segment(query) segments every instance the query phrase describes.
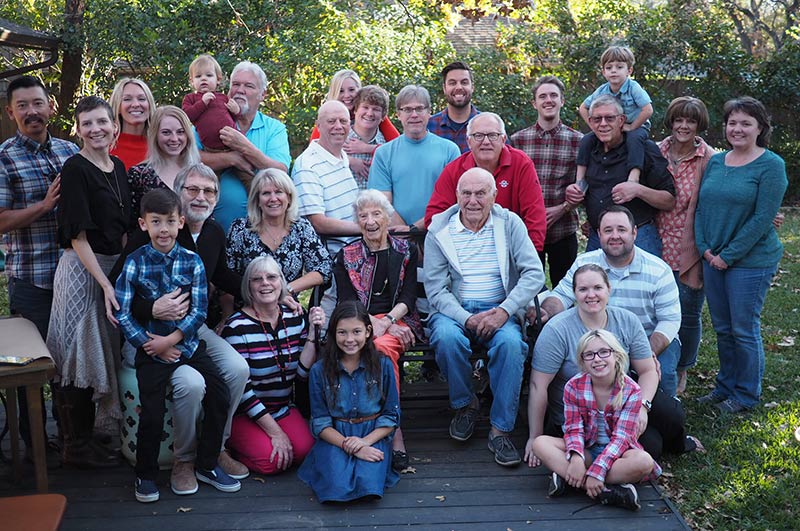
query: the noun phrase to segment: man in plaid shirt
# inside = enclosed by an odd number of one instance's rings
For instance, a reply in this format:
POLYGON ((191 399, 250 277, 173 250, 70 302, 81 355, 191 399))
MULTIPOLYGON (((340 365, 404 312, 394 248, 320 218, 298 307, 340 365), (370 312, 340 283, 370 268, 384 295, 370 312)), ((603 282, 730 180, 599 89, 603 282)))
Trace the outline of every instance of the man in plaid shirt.
MULTIPOLYGON (((60 254, 57 238, 57 227, 55 211, 60 192, 60 173, 63 163, 79 150, 74 143, 51 137, 46 126, 54 112, 53 102, 41 81, 31 76, 22 76, 9 83, 7 91, 7 112, 17 125, 17 133, 0 145, 0 231, 8 250, 5 269, 8 280, 9 304, 11 313, 21 315, 34 323, 42 336, 46 339, 53 296, 53 278, 60 254)), ((18 393, 20 410, 20 430, 27 449, 32 449, 25 393, 18 393)))
POLYGON ((578 245, 577 238, 578 217, 574 206, 565 201, 566 186, 575 182, 577 154, 582 134, 562 123, 560 113, 565 102, 564 85, 557 77, 549 75, 538 78, 533 87, 533 106, 538 114, 536 123, 510 136, 510 145, 526 153, 534 163, 541 186, 545 205, 547 228, 544 249, 538 253, 543 264, 548 260, 551 284, 554 288, 564 276, 576 258, 578 245))
POLYGON ((430 117, 427 125, 427 129, 438 136, 452 141, 457 144, 462 154, 470 150, 467 140, 467 123, 480 112, 471 102, 474 87, 471 70, 467 64, 457 60, 445 66, 441 72, 443 93, 447 102, 446 108, 430 117))

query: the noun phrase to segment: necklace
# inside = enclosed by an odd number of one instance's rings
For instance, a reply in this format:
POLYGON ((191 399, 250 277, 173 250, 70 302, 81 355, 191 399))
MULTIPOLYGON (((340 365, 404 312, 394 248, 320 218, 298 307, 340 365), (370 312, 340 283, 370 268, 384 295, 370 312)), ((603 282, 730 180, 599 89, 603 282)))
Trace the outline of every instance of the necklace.
POLYGON ((670 166, 676 167, 682 162, 693 155, 695 152, 695 146, 693 146, 691 150, 684 154, 674 154, 673 151, 674 144, 672 145, 668 153, 669 155, 670 166))
MULTIPOLYGON (((268 344, 270 351, 275 353, 275 360, 281 374, 281 381, 286 383, 286 362, 292 362, 291 349, 289 349, 289 354, 284 361, 280 358, 283 354, 280 343, 279 329, 275 331, 273 328, 275 342, 274 345, 257 309, 253 305, 253 310, 268 344)), ((279 306, 278 315, 283 330, 286 330, 286 326, 279 306)), ((272 329, 271 322, 270 325, 272 329)))
POLYGON ((283 229, 281 229, 281 232, 277 238, 270 230, 265 223, 263 232, 265 233, 268 238, 272 243, 275 249, 279 247, 282 242, 285 235, 282 234, 283 229))
POLYGON ((117 200, 118 205, 121 210, 125 208, 122 200, 121 190, 118 179, 116 177, 116 167, 109 173, 101 170, 112 193, 117 200), (111 183, 112 179, 116 185, 116 191, 111 183))

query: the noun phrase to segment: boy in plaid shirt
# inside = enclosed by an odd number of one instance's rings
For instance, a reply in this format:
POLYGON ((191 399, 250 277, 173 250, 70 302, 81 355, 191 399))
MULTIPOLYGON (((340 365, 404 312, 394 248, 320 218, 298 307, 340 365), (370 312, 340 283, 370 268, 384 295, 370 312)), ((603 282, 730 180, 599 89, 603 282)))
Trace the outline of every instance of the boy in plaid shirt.
MULTIPOLYGON (((174 370, 181 365, 189 365, 204 377, 206 385, 203 426, 198 447, 196 475, 198 480, 207 483, 224 492, 235 492, 241 488, 240 483, 226 474, 217 463, 230 397, 226 386, 197 332, 206 318, 207 304, 207 281, 203 264, 199 256, 176 243, 177 234, 184 222, 179 197, 169 189, 158 189, 147 192, 141 203, 140 228, 149 234, 151 241, 128 256, 116 284, 116 294, 120 307, 116 315, 125 338, 137 349, 135 363, 141 403, 140 421, 137 436, 137 455, 135 493, 137 500, 144 503, 158 501, 159 492, 155 482, 158 471, 158 454, 165 411, 166 387, 174 370), (136 322, 131 313, 131 305, 135 294, 150 301, 179 288, 192 294, 190 310, 178 321, 151 320, 145 323, 136 322)), ((196 489, 190 492, 176 492, 176 494, 192 494, 196 489)))

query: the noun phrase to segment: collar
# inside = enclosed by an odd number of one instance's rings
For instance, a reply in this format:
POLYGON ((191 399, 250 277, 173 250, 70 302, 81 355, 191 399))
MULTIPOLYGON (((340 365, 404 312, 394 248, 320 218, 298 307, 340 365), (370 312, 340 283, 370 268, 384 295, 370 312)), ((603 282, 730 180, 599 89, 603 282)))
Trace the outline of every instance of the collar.
POLYGON ((340 153, 338 158, 322 146, 319 143, 318 139, 313 139, 308 149, 312 150, 312 152, 318 155, 322 158, 327 162, 333 165, 342 164, 343 162, 348 160, 346 155, 343 150, 340 153))
POLYGON ((31 138, 24 135, 17 131, 16 134, 17 140, 19 144, 29 151, 35 154, 41 152, 50 152, 52 145, 51 136, 48 132, 45 142, 41 144, 31 138))
MULTIPOLYGON (((501 151, 497 168, 493 174, 496 177, 500 173, 501 169, 512 165, 512 155, 510 146, 508 144, 504 144, 501 151)), ((462 159, 462 167, 463 171, 473 168, 478 166, 471 150, 461 155, 462 159)))
MULTIPOLYGON (((682 161, 683 162, 699 157, 704 157, 706 152, 705 143, 701 137, 695 135, 694 144, 695 150, 693 154, 682 161)), ((671 135, 658 144, 663 156, 669 160, 668 156, 671 146, 673 143, 673 136, 671 135)))
POLYGON ((534 131, 537 137, 541 138, 547 136, 555 136, 563 127, 563 121, 559 120, 556 126, 550 129, 546 129, 542 128, 538 121, 534 123, 534 131))
POLYGON ((608 87, 609 89, 609 93, 613 95, 617 95, 621 94, 626 93, 630 90, 631 80, 629 76, 625 81, 620 87, 620 89, 616 92, 612 91, 610 83, 609 83, 608 87))
POLYGON ((607 272, 613 270, 620 270, 626 272, 626 276, 632 273, 640 273, 643 271, 644 261, 643 253, 644 251, 636 246, 634 246, 634 256, 632 262, 623 268, 615 268, 608 263, 605 253, 601 250, 599 255, 601 262, 601 267, 607 272))
POLYGON ((479 231, 475 232, 465 227, 462 222, 459 215, 460 207, 453 215, 451 218, 453 221, 456 232, 468 232, 473 234, 477 234, 487 228, 492 227, 493 229, 493 215, 490 211, 490 216, 484 224, 479 231))
POLYGON ((156 263, 165 263, 168 261, 172 262, 177 258, 180 252, 180 246, 176 241, 171 250, 167 253, 163 253, 157 250, 152 246, 152 242, 144 247, 149 259, 156 263))
POLYGON ((449 116, 448 111, 448 107, 445 107, 441 113, 442 117, 442 126, 446 125, 452 129, 456 130, 460 130, 461 128, 466 127, 466 124, 475 116, 480 112, 474 105, 470 103, 470 114, 467 120, 462 123, 453 121, 449 116))
MULTIPOLYGON (((361 359, 360 357, 358 366, 354 372, 361 370, 365 370, 365 367, 364 362, 362 357, 361 359)), ((348 374, 347 370, 343 365, 341 361, 341 359, 337 360, 337 361, 340 372, 344 372, 348 374)))

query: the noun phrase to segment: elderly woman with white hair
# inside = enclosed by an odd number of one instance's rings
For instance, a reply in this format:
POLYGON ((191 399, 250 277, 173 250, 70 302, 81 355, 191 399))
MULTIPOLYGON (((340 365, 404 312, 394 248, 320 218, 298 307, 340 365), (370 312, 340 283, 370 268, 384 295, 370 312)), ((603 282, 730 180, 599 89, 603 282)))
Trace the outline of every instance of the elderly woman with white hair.
POLYGON ((310 369, 317 357, 316 332, 324 324, 325 316, 320 308, 314 307, 307 313, 296 314, 292 308, 281 304, 287 293, 287 283, 279 265, 272 256, 259 256, 246 267, 241 288, 244 307, 228 319, 221 334, 246 360, 250 368, 250 377, 233 420, 228 446, 235 456, 252 471, 263 474, 276 474, 289 468, 292 463, 301 461, 309 453, 314 441, 308 424, 291 402, 294 378, 306 379, 310 369))
MULTIPOLYGON (((403 352, 417 341, 424 341, 424 334, 419 316, 416 311, 417 268, 418 252, 415 244, 409 240, 392 237, 389 233, 389 223, 394 211, 385 195, 375 190, 365 190, 360 192, 354 204, 356 219, 362 234, 362 238, 342 248, 335 259, 334 272, 338 301, 358 300, 366 306, 370 316, 376 348, 393 361, 398 391, 400 382, 398 359, 403 352)), ((397 429, 393 442, 393 466, 397 469, 402 469, 409 465, 401 430, 397 429)))
POLYGON ((248 265, 255 257, 269 255, 277 261, 287 281, 287 291, 293 296, 303 291, 325 283, 330 279, 332 263, 328 252, 309 221, 298 216, 297 191, 290 177, 283 171, 274 168, 259 171, 252 182, 247 204, 247 218, 236 219, 232 224, 227 237, 228 268, 242 275, 248 265))

